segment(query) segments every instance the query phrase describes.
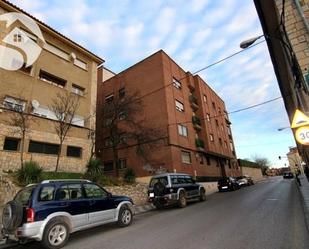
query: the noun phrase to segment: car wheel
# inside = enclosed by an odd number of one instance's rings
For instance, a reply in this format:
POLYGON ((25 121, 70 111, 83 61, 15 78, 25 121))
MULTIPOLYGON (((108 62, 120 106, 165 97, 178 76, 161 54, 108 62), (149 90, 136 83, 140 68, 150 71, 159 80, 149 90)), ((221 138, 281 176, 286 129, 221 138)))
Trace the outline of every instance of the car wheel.
POLYGON ((48 223, 44 231, 43 237, 42 240, 42 244, 44 248, 51 249, 58 249, 63 247, 67 242, 69 238, 69 227, 67 223, 62 220, 64 219, 57 218, 48 223))
POLYGON ((122 227, 124 227, 128 226, 132 223, 133 217, 132 211, 128 207, 124 206, 122 207, 121 207, 119 212, 118 219, 118 225, 122 227))
POLYGON ((186 196, 184 192, 185 191, 181 191, 179 194, 178 205, 181 209, 182 208, 186 207, 187 203, 186 196))
POLYGON ((3 209, 2 220, 3 227, 6 231, 11 232, 13 232, 16 228, 20 226, 22 222, 23 210, 23 209, 22 205, 18 202, 15 201, 11 201, 7 203, 3 209))
POLYGON ((206 194, 205 189, 201 189, 200 192, 200 201, 205 201, 206 199, 206 194))

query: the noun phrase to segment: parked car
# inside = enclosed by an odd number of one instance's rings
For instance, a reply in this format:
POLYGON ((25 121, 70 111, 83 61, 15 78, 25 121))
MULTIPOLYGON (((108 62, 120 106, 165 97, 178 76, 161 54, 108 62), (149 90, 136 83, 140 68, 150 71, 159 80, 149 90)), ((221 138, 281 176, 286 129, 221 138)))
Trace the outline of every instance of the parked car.
POLYGON ((236 180, 240 187, 247 186, 249 186, 249 183, 247 178, 243 176, 238 176, 240 177, 236 177, 236 180))
POLYGON ((226 191, 233 191, 240 188, 240 186, 236 179, 232 177, 224 177, 218 180, 218 188, 219 192, 226 191))
POLYGON ((284 180, 285 179, 289 179, 294 178, 293 173, 289 171, 290 172, 284 172, 283 175, 284 180))
POLYGON ((254 185, 254 181, 253 181, 252 177, 245 175, 244 177, 247 179, 249 187, 250 185, 254 185))
POLYGON ((57 249, 63 247, 69 239, 69 235, 74 232, 97 226, 112 222, 116 222, 123 227, 130 225, 133 219, 133 202, 131 198, 123 196, 115 196, 96 184, 87 180, 46 180, 38 184, 29 185, 18 192, 13 200, 6 204, 3 211, 3 235, 8 236, 15 235, 20 242, 25 242, 29 240, 41 241, 44 247, 50 249, 57 249))
POLYGON ((148 201, 154 204, 157 209, 160 209, 168 205, 176 204, 181 208, 186 206, 188 201, 194 200, 205 201, 206 199, 206 191, 204 187, 196 182, 192 177, 186 174, 171 173, 161 174, 162 175, 153 176, 150 181, 148 191, 148 201))

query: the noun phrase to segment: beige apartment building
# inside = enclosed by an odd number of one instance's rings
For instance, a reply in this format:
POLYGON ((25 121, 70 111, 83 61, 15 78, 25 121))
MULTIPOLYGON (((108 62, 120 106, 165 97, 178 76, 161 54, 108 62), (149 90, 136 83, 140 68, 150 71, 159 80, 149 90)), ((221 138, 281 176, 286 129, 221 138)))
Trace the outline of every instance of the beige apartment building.
POLYGON ((18 12, 34 19, 41 30, 46 43, 42 43, 39 39, 19 21, 14 22, 8 29, 5 22, 0 22, 0 42, 12 28, 18 27, 25 32, 29 38, 43 48, 37 60, 30 67, 24 67, 16 71, 10 71, 0 68, 0 170, 16 170, 20 165, 21 137, 16 128, 10 125, 16 109, 30 110, 31 121, 29 123, 29 130, 26 134, 23 153, 25 161, 35 160, 46 170, 54 170, 56 163, 59 146, 59 139, 56 134, 54 125, 57 121, 50 107, 57 94, 63 94, 68 93, 79 96, 79 106, 73 119, 73 125, 67 136, 61 149, 61 155, 59 165, 59 171, 83 172, 86 164, 90 157, 93 144, 93 137, 95 126, 95 112, 97 92, 97 68, 105 61, 89 51, 45 24, 31 16, 19 8, 6 1, 0 0, 0 14, 11 12, 18 12))

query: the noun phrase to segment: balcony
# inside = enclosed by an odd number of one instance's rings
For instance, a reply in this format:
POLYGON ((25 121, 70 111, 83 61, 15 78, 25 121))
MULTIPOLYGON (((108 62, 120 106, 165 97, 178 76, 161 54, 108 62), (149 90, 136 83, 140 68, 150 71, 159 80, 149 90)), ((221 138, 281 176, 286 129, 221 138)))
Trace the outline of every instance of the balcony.
POLYGON ((192 116, 192 120, 193 126, 195 130, 200 131, 202 129, 201 125, 201 121, 199 117, 195 116, 192 116))
POLYGON ((195 95, 191 94, 189 97, 189 99, 191 106, 193 110, 197 110, 199 108, 197 98, 195 95))
POLYGON ((204 149, 205 145, 203 140, 198 138, 196 138, 195 143, 198 150, 203 151, 204 151, 204 149))

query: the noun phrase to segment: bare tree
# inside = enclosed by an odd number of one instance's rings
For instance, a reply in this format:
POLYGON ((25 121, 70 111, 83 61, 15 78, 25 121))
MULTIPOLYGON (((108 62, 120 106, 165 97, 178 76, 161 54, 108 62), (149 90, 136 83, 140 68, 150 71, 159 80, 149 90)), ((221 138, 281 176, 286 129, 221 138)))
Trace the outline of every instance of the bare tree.
POLYGON ((142 119, 143 109, 143 105, 138 92, 127 94, 124 96, 115 96, 107 102, 103 104, 99 107, 100 116, 100 120, 97 120, 101 133, 99 139, 103 139, 104 146, 106 149, 111 148, 113 156, 113 164, 116 177, 119 177, 118 161, 119 163, 118 152, 119 150, 130 147, 136 147, 136 151, 137 155, 142 157, 147 162, 149 158, 149 151, 156 146, 159 141, 165 138, 160 131, 145 125, 142 119))
POLYGON ((76 112, 79 109, 80 99, 79 95, 67 92, 65 93, 58 93, 54 99, 52 99, 52 104, 48 107, 54 114, 57 121, 58 122, 54 122, 54 128, 56 133, 59 138, 59 148, 57 157, 57 161, 55 169, 56 173, 58 170, 59 164, 62 148, 63 143, 69 131, 74 123, 73 122, 76 112))
MULTIPOLYGON (((33 119, 33 117, 31 113, 32 109, 29 104, 23 101, 20 101, 20 104, 10 105, 8 103, 7 109, 11 110, 12 111, 12 115, 11 115, 9 120, 8 120, 7 124, 14 127, 14 133, 20 134, 19 135, 21 139, 20 142, 20 160, 21 166, 20 164, 21 169, 23 168, 24 160, 24 148, 25 140, 26 136, 30 129, 30 124, 33 119)), ((23 98, 18 98, 21 99, 23 98)))
POLYGON ((271 167, 270 166, 270 162, 268 158, 261 156, 257 155, 253 155, 255 156, 252 156, 253 161, 259 166, 260 166, 261 170, 263 175, 266 175, 267 168, 271 167))

